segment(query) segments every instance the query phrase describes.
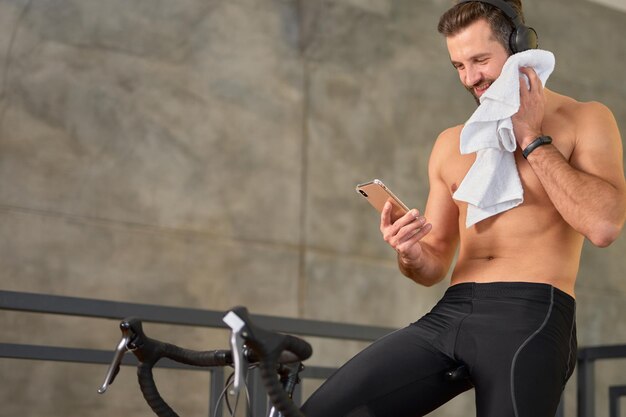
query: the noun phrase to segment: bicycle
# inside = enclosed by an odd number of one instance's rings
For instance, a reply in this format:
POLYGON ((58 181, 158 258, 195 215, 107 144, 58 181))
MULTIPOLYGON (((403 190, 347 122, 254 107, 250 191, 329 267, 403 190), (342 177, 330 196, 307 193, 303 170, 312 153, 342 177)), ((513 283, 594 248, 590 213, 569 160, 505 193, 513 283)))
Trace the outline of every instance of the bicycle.
MULTIPOLYGON (((119 372, 123 355, 130 351, 140 360, 137 369, 138 381, 144 398, 155 414, 159 417, 179 417, 176 413, 162 398, 155 384, 152 368, 162 358, 166 358, 189 365, 206 367, 215 366, 234 366, 232 386, 236 397, 235 404, 244 385, 249 365, 258 364, 263 383, 273 406, 268 417, 304 417, 292 399, 292 394, 299 381, 299 374, 303 369, 302 362, 312 356, 312 349, 309 343, 297 337, 269 331, 252 324, 246 307, 235 307, 224 315, 223 320, 231 330, 229 350, 198 351, 185 349, 175 345, 147 337, 143 330, 142 322, 136 318, 127 318, 121 321, 120 326, 122 337, 117 345, 113 359, 107 371, 105 379, 98 392, 102 395, 112 383, 119 372)), ((231 385, 231 381, 227 381, 225 391, 231 385)), ((235 410, 230 410, 233 416, 235 410)))

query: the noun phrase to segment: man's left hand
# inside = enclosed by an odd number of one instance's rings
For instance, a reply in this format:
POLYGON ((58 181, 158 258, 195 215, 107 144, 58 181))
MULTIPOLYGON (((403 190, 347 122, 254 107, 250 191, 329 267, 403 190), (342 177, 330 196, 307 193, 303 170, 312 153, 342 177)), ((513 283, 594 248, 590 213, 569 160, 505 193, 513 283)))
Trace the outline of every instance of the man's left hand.
POLYGON ((543 86, 541 81, 534 69, 527 67, 523 67, 519 70, 528 78, 528 84, 523 76, 520 77, 520 106, 518 111, 512 118, 515 137, 521 149, 525 149, 533 140, 542 135, 542 124, 544 116, 546 100, 543 93, 543 86))

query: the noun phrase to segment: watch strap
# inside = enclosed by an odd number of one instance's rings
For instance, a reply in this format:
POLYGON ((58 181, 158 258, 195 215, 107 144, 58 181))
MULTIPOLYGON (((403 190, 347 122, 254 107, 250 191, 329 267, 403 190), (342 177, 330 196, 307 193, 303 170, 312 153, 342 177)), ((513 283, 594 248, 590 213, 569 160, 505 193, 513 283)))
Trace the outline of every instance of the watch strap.
POLYGON ((522 152, 523 157, 526 159, 530 153, 534 151, 537 148, 544 145, 551 144, 553 139, 549 136, 541 136, 537 138, 526 147, 522 152))

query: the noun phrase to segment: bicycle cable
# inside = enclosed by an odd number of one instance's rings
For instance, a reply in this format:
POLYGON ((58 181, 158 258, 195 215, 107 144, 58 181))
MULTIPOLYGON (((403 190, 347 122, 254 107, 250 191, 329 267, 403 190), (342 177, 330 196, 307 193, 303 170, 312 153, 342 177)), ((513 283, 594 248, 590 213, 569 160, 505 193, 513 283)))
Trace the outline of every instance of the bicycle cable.
MULTIPOLYGON (((237 410, 239 399, 239 392, 235 400, 234 408, 231 404, 229 399, 228 392, 234 383, 234 378, 235 374, 231 373, 226 380, 225 385, 220 394, 215 404, 222 402, 227 405, 226 406, 229 413, 231 417, 235 417, 234 416, 237 410)), ((246 401, 247 415, 252 415, 252 410, 250 404, 251 400, 249 390, 247 385, 244 381, 244 389, 246 397, 246 401)), ((219 407, 216 407, 213 414, 213 417, 218 417, 219 407)), ((249 369, 253 369, 257 366, 250 366, 249 369)))

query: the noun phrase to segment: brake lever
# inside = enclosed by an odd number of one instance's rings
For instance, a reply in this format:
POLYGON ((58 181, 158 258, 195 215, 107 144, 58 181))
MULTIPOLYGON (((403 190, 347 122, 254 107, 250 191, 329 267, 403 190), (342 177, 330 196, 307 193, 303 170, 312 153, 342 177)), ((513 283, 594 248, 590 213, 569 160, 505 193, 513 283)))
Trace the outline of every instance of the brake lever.
POLYGON ((129 346, 134 336, 130 323, 125 320, 120 323, 120 328, 122 332, 122 337, 116 347, 114 356, 106 374, 105 379, 102 385, 98 390, 98 394, 104 394, 109 386, 114 382, 115 378, 119 372, 122 359, 125 353, 132 350, 129 346))
POLYGON ((244 353, 244 336, 246 336, 245 328, 246 324, 237 314, 230 310, 223 318, 223 320, 231 329, 230 346, 232 351, 234 366, 234 382, 233 386, 235 395, 239 394, 243 386, 244 386, 248 370, 248 362, 244 353))

